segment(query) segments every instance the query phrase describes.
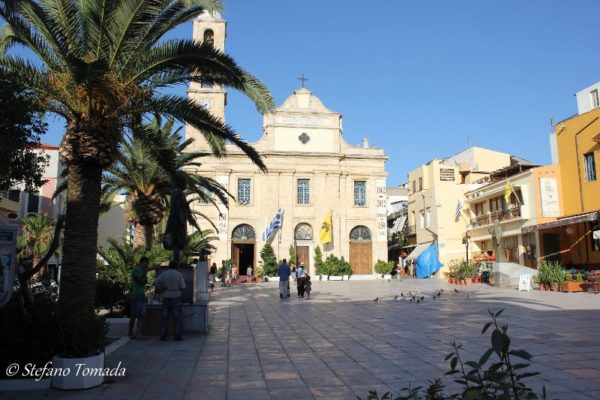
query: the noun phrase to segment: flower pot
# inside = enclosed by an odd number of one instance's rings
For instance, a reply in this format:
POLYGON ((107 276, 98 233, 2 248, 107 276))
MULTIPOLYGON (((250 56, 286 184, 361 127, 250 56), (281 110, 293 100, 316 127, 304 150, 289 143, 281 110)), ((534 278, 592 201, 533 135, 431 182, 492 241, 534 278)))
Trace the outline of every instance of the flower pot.
POLYGON ((481 280, 480 277, 474 277, 473 279, 473 283, 480 283, 481 280))
POLYGON ((465 279, 461 279, 463 280, 460 280, 460 284, 463 285, 465 285, 466 287, 467 284, 465 279))
POLYGON ((471 278, 465 278, 464 282, 466 286, 469 286, 473 283, 473 279, 471 278))
POLYGON ((449 283, 452 284, 456 284, 456 277, 449 277, 449 283))
POLYGON ((565 292, 582 292, 586 290, 586 283, 584 282, 568 281, 570 282, 562 282, 560 286, 560 291, 565 292))
POLYGON ((559 291, 559 283, 552 283, 551 286, 550 290, 553 291, 559 291))
POLYGON ((103 383, 104 353, 88 357, 78 358, 65 358, 58 356, 53 357, 53 364, 52 362, 53 371, 61 371, 52 377, 52 387, 57 389, 66 390, 76 390, 92 388, 100 385, 103 383))

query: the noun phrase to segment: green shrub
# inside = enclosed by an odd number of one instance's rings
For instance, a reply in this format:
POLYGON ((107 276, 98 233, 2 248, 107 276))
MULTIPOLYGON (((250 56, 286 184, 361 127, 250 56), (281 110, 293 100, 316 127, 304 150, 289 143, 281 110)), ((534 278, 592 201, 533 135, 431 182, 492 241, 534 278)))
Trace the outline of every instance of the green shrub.
POLYGON ((324 264, 322 256, 322 252, 319 246, 316 246, 314 250, 314 259, 315 271, 316 275, 328 275, 327 271, 324 270, 324 264))
POLYGON ((381 274, 382 278, 385 274, 389 274, 392 270, 394 266, 394 262, 392 261, 388 261, 388 262, 381 260, 378 259, 374 267, 376 273, 381 274))
POLYGON ((323 263, 322 267, 317 272, 318 275, 335 276, 351 275, 351 268, 349 263, 345 261, 343 257, 340 259, 334 255, 330 254, 323 263))
POLYGON ((276 276, 277 272, 278 265, 276 256, 273 248, 270 244, 266 243, 260 253, 263 264, 262 266, 265 276, 270 277, 276 276))
POLYGON ((297 261, 297 255, 296 250, 294 245, 290 245, 289 250, 288 248, 289 256, 289 262, 295 264, 297 261))
POLYGON ((556 283, 560 283, 566 279, 565 272, 561 267, 559 262, 555 261, 550 261, 544 260, 538 265, 537 272, 538 272, 535 278, 535 283, 541 284, 545 284, 550 285, 556 283))
POLYGON ((496 312, 488 311, 492 320, 483 326, 482 335, 492 327, 491 340, 491 345, 478 360, 464 361, 460 353, 462 346, 452 341, 453 351, 444 358, 450 363, 450 368, 446 375, 455 376, 454 381, 462 387, 458 393, 450 394, 444 394, 444 386, 440 378, 429 380, 430 384, 428 388, 418 387, 409 387, 401 389, 402 395, 394 397, 389 391, 380 396, 375 390, 370 391, 365 400, 434 400, 457 399, 502 399, 509 400, 546 398, 545 386, 539 398, 524 382, 525 379, 540 374, 536 372, 526 372, 532 357, 526 350, 511 349, 511 340, 507 333, 508 325, 499 325, 498 318, 504 310, 496 312))

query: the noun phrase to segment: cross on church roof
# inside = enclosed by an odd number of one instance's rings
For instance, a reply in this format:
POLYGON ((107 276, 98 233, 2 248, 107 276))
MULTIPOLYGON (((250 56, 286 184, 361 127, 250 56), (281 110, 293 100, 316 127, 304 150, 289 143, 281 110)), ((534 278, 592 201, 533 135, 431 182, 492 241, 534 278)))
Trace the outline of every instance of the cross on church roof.
POLYGON ((301 81, 301 87, 304 88, 305 81, 310 80, 303 75, 303 72, 299 78, 296 79, 300 81, 301 81))

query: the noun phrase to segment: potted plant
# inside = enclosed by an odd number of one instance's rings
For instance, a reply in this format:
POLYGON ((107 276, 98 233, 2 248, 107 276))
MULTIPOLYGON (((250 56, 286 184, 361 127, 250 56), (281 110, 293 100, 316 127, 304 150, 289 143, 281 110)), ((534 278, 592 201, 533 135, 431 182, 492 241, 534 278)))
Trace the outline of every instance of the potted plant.
POLYGON ((93 311, 78 309, 60 309, 57 313, 58 320, 57 333, 57 341, 59 348, 59 354, 53 357, 53 368, 64 371, 69 370, 70 374, 58 374, 52 377, 52 387, 64 390, 75 390, 92 388, 101 385, 103 381, 103 375, 97 372, 104 368, 104 353, 105 339, 108 328, 106 321, 96 317, 93 311))
POLYGON ((459 269, 463 283, 464 284, 468 286, 470 286, 472 283, 477 270, 477 266, 476 265, 463 260, 460 264, 459 269))
POLYGON ((560 284, 564 279, 564 272, 561 268, 560 264, 555 261, 548 261, 544 260, 539 264, 538 269, 538 273, 535 278, 535 282, 539 285, 539 290, 548 290, 546 291, 558 290, 560 284))
POLYGON ((376 273, 381 275, 381 278, 384 278, 385 275, 390 273, 393 267, 393 262, 386 262, 382 260, 377 260, 377 261, 374 267, 376 273))
POLYGON ((565 272, 565 281, 561 282, 560 289, 563 292, 582 292, 586 290, 586 284, 584 281, 583 275, 580 271, 574 274, 570 272, 565 272))

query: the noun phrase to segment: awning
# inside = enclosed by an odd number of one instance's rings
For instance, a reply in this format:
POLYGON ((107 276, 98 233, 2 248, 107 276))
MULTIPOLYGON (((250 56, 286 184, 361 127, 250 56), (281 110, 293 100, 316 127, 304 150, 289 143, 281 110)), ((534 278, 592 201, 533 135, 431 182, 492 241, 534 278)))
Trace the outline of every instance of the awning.
POLYGON ((529 233, 537 231, 555 228, 574 224, 583 222, 596 221, 600 218, 600 211, 596 211, 590 213, 582 214, 574 216, 562 218, 555 221, 550 222, 546 223, 522 228, 522 233, 529 233))
POLYGON ((432 243, 433 242, 425 242, 427 243, 422 243, 417 245, 413 251, 407 256, 406 260, 416 260, 416 258, 428 248, 429 248, 432 243))
POLYGON ((398 217, 394 222, 394 224, 390 231, 390 234, 394 234, 400 232, 403 228, 405 224, 407 219, 407 215, 405 215, 398 217))

